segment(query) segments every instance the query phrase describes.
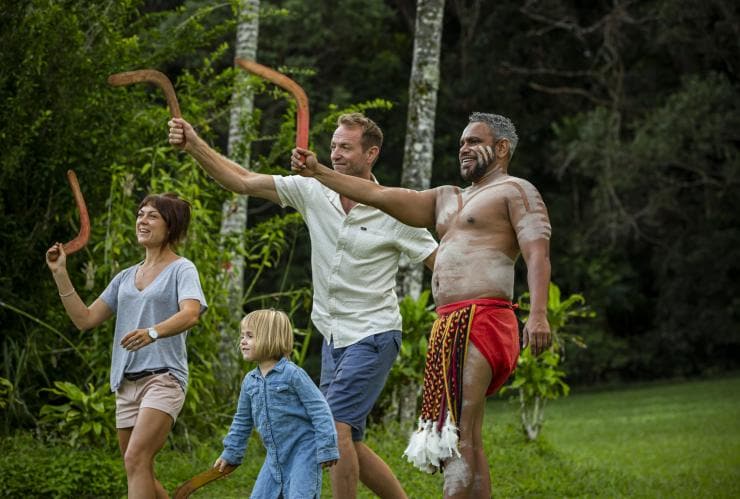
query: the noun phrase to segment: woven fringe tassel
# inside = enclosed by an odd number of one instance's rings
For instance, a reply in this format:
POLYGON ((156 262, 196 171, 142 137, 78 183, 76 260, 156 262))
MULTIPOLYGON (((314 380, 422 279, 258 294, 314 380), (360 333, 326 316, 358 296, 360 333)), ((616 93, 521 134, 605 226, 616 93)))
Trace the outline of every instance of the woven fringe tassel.
POLYGON ((433 473, 439 470, 441 463, 454 455, 459 457, 458 444, 458 430, 448 414, 441 431, 437 431, 435 422, 420 419, 418 428, 411 436, 408 445, 403 455, 416 467, 422 471, 429 473, 433 473))
POLYGON ((457 457, 462 457, 458 449, 458 440, 459 442, 458 429, 451 419, 449 411, 444 425, 439 433, 440 437, 440 446, 444 455, 444 459, 451 458, 453 454, 457 457))

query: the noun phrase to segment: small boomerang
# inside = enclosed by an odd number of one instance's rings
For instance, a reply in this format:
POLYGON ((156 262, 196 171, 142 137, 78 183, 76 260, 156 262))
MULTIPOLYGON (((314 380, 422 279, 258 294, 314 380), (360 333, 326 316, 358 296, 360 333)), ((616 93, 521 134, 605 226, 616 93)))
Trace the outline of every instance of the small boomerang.
MULTIPOLYGON (((88 242, 90 233, 90 223, 89 216, 85 201, 81 191, 77 177, 74 171, 70 169, 67 172, 67 178, 71 188, 78 209, 80 224, 79 234, 73 239, 63 245, 64 250, 67 255, 74 253, 85 247, 88 242)), ((56 250, 48 254, 49 261, 57 261, 59 254, 56 250)))
POLYGON ((185 482, 176 489, 173 494, 173 499, 186 499, 196 490, 211 482, 225 477, 236 469, 239 465, 226 465, 224 471, 222 472, 215 468, 210 469, 197 475, 185 482))

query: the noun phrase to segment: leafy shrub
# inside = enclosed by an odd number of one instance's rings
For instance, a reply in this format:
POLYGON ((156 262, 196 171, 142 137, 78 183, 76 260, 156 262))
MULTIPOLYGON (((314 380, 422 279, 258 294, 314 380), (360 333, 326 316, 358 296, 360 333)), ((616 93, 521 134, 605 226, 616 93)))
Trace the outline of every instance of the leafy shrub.
MULTIPOLYGON (((596 314, 585 305, 585 298, 580 294, 573 294, 562 301, 559 287, 551 282, 548 289, 547 315, 552 337, 552 346, 538 356, 533 355, 528 347, 521 352, 511 384, 500 390, 502 394, 512 390, 516 391, 520 404, 520 414, 523 432, 529 440, 536 440, 544 421, 544 409, 547 401, 568 395, 570 389, 564 380, 566 373, 560 367, 565 357, 565 347, 567 339, 582 349, 587 346, 579 336, 563 331, 572 318, 593 318, 596 314)), ((524 293, 519 299, 519 307, 525 312, 524 323, 528 320, 531 305, 529 293, 524 293)))
POLYGON ((376 409, 382 414, 373 414, 374 418, 382 418, 386 423, 390 420, 395 420, 403 422, 414 421, 422 385, 427 349, 427 337, 437 316, 433 309, 434 305, 428 303, 430 291, 425 289, 416 300, 407 294, 399 303, 402 319, 403 337, 398 357, 392 368, 376 409))
POLYGON ((120 497, 126 493, 126 481, 124 468, 119 456, 109 450, 94 449, 72 450, 67 447, 48 445, 25 434, 0 439, 0 497, 88 498, 97 497, 120 497))
POLYGON ((57 433, 65 436, 71 446, 75 447, 100 445, 102 441, 109 447, 116 442, 116 431, 113 419, 115 411, 115 400, 106 383, 96 388, 89 382, 85 391, 71 382, 55 381, 55 388, 48 388, 43 390, 51 393, 56 396, 66 399, 65 403, 58 405, 47 404, 41 407, 39 425, 51 427, 52 433, 57 433))
POLYGON ((559 368, 560 355, 551 349, 545 351, 538 356, 532 355, 530 347, 526 347, 521 353, 517 361, 517 366, 512 383, 501 390, 502 394, 510 390, 517 390, 520 403, 520 414, 523 431, 529 440, 535 440, 541 428, 544 418, 544 412, 546 401, 569 395, 570 387, 564 382, 565 372, 559 368))

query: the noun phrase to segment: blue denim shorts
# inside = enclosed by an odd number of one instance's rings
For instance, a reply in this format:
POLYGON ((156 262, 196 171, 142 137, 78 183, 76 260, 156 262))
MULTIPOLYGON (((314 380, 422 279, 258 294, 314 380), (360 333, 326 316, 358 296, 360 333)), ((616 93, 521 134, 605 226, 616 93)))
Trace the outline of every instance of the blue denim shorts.
POLYGON ((322 366, 320 384, 320 389, 329 404, 334 420, 352 426, 352 441, 363 440, 366 423, 366 419, 382 390, 392 366, 398 354, 401 343, 401 331, 394 330, 372 335, 347 347, 335 348, 324 340, 322 351, 322 366))

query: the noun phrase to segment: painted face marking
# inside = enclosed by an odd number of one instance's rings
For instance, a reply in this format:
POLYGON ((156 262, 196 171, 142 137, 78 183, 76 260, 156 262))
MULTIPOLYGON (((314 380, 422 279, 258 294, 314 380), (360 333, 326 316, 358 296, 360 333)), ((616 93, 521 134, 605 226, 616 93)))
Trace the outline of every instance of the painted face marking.
POLYGON ((492 147, 488 145, 483 146, 476 146, 472 148, 473 152, 476 154, 477 160, 477 165, 476 171, 480 169, 484 170, 493 160, 494 156, 492 147))
POLYGON ((461 176, 466 181, 476 182, 489 172, 486 171, 495 163, 494 147, 485 143, 490 142, 494 142, 494 138, 486 125, 482 123, 470 123, 464 130, 460 139, 459 159, 461 176))

